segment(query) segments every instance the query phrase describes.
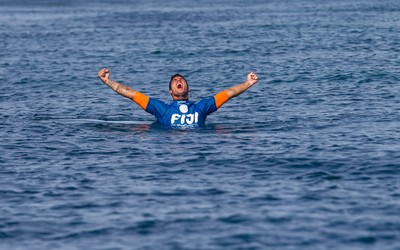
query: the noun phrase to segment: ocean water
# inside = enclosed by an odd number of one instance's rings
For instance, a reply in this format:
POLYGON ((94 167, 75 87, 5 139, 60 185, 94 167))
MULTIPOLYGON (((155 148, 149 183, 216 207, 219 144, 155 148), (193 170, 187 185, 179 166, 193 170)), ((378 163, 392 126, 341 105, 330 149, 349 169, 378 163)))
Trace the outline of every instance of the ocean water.
POLYGON ((400 2, 393 0, 290 0, 142 1, 0 0, 0 249, 332 249, 400 249, 400 2), (163 101, 169 102, 168 77, 177 72, 185 75, 191 87, 190 99, 196 101, 244 81, 248 72, 255 71, 260 79, 256 85, 209 116, 205 128, 182 130, 165 129, 156 124, 153 117, 100 82, 96 72, 103 67, 109 68, 113 79, 163 101))

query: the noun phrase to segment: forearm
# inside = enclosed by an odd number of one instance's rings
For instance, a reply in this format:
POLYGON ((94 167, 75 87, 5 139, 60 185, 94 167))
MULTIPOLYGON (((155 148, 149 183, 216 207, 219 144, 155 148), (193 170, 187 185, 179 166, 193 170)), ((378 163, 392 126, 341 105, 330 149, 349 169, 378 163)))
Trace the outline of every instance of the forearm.
POLYGON ((121 95, 128 98, 133 99, 137 91, 129 87, 112 80, 108 79, 106 79, 103 83, 108 86, 116 92, 121 95))
POLYGON ((232 98, 237 96, 243 93, 244 92, 256 83, 256 81, 247 79, 245 82, 244 82, 235 86, 228 88, 214 96, 216 104, 216 107, 219 108, 227 101, 232 98))
POLYGON ((226 102, 230 99, 234 97, 239 95, 244 92, 249 88, 252 86, 246 82, 243 83, 232 87, 231 87, 221 92, 214 96, 216 104, 216 107, 219 108, 226 102))
POLYGON ((246 81, 247 82, 244 82, 235 86, 229 88, 225 90, 229 98, 235 97, 241 94, 246 91, 246 90, 252 86, 252 84, 246 81))
POLYGON ((123 96, 131 99, 136 103, 143 109, 145 110, 149 101, 149 97, 129 87, 109 79, 102 80, 104 84, 105 84, 119 94, 123 96))

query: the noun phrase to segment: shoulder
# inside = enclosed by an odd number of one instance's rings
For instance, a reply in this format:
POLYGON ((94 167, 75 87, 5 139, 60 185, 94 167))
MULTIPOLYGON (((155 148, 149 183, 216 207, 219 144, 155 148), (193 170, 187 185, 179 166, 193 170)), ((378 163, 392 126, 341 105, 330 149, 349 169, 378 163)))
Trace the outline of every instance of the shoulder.
POLYGON ((215 99, 214 96, 212 96, 202 99, 196 103, 195 104, 195 105, 200 106, 213 104, 215 103, 215 99))
POLYGON ((217 109, 216 106, 215 98, 212 95, 211 97, 205 98, 199 101, 195 104, 196 108, 200 109, 201 110, 203 114, 207 115, 213 112, 217 109))
POLYGON ((154 109, 159 111, 162 110, 168 109, 171 105, 164 102, 160 100, 153 98, 149 98, 149 102, 147 106, 147 110, 154 110, 154 109))
POLYGON ((168 106, 171 104, 168 104, 158 99, 153 98, 149 98, 149 103, 156 105, 165 105, 163 106, 168 105, 168 106))

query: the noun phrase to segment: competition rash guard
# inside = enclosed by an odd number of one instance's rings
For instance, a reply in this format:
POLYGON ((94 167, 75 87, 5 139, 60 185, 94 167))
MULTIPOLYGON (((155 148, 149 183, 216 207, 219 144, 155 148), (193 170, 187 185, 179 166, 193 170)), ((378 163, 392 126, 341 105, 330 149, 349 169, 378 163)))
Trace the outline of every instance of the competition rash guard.
POLYGON ((174 100, 171 104, 167 104, 159 100, 151 98, 139 92, 136 93, 132 100, 147 112, 153 114, 157 119, 160 124, 171 127, 201 127, 205 125, 206 116, 214 112, 224 104, 229 98, 228 94, 224 91, 223 91, 212 97, 201 100, 196 103, 186 100, 178 101, 174 100))

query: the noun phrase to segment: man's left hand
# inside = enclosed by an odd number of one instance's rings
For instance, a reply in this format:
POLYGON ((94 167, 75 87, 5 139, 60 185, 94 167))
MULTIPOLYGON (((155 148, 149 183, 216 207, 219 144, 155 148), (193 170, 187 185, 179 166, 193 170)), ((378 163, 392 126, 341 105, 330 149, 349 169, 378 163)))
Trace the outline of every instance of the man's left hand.
POLYGON ((250 72, 247 76, 247 80, 246 80, 251 86, 255 84, 258 80, 258 76, 253 72, 250 72))

